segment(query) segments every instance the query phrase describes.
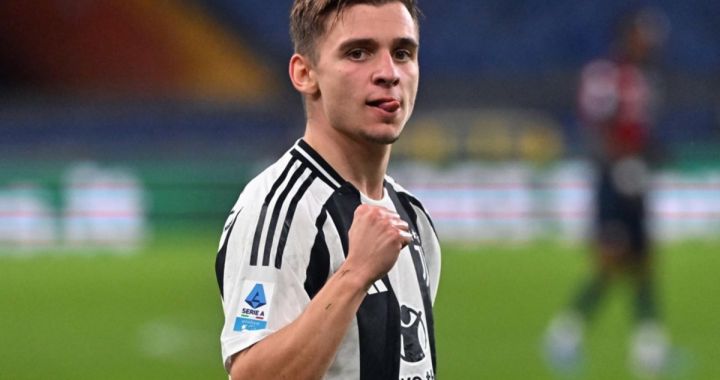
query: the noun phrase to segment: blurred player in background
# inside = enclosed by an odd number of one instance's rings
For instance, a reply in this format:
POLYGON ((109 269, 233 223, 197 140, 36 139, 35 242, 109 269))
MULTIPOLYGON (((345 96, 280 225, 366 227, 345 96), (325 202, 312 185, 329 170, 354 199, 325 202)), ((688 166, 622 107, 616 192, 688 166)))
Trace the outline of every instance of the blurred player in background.
POLYGON ((603 295, 607 292, 609 284, 626 274, 634 290, 635 330, 630 340, 629 362, 635 372, 641 375, 656 375, 663 369, 667 360, 669 340, 659 320, 657 300, 653 283, 653 260, 651 240, 648 231, 646 198, 650 179, 648 158, 651 152, 651 128, 659 97, 657 78, 653 66, 655 54, 662 44, 668 29, 667 20, 658 9, 643 9, 632 13, 621 23, 614 56, 589 62, 582 71, 579 92, 579 111, 589 142, 592 162, 596 171, 594 198, 595 217, 593 243, 596 263, 595 272, 588 282, 582 286, 567 310, 556 317, 551 323, 546 334, 546 354, 556 369, 576 369, 581 360, 582 340, 584 327, 592 318, 603 295))
POLYGON ((220 338, 224 364, 233 379, 356 379, 371 380, 434 379, 436 368, 432 306, 439 281, 440 249, 432 223, 419 201, 386 175, 392 144, 398 139, 413 110, 418 86, 419 12, 413 0, 295 0, 291 15, 291 31, 296 48, 289 67, 291 83, 303 96, 307 119, 305 134, 288 152, 245 187, 227 222, 215 265, 226 319, 220 338))

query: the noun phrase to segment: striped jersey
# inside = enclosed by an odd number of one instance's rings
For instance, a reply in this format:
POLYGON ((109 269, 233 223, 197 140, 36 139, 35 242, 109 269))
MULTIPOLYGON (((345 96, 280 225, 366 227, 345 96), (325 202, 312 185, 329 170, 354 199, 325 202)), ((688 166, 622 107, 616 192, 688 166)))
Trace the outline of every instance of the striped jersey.
POLYGON ((417 199, 387 176, 384 182, 384 195, 382 201, 369 199, 343 178, 315 151, 302 138, 276 162, 248 183, 229 215, 221 236, 216 262, 216 274, 222 298, 225 320, 221 334, 221 350, 225 366, 228 371, 231 357, 295 320, 343 262, 348 252, 348 234, 356 207, 364 203, 382 206, 395 211, 408 223, 413 239, 401 252, 395 265, 386 275, 371 286, 346 334, 325 379, 435 379, 436 363, 432 307, 438 287, 440 268, 440 247, 431 219, 417 199))

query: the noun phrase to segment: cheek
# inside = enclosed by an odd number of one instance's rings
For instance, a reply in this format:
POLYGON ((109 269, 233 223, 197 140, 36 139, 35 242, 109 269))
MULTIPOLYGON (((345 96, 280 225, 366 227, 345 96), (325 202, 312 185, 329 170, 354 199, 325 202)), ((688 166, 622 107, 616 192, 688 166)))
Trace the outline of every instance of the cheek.
POLYGON ((419 79, 419 72, 416 66, 408 69, 405 74, 406 79, 405 82, 407 85, 407 90, 409 90, 413 92, 416 92, 418 87, 419 79))
POLYGON ((408 101, 411 105, 415 103, 415 99, 417 94, 419 81, 418 80, 416 76, 414 80, 412 80, 406 81, 406 85, 405 90, 408 95, 408 101))
POLYGON ((333 76, 325 78, 320 87, 322 92, 326 95, 326 101, 330 100, 334 103, 342 102, 348 98, 355 95, 357 92, 353 81, 353 77, 346 72, 339 70, 333 74, 333 76))

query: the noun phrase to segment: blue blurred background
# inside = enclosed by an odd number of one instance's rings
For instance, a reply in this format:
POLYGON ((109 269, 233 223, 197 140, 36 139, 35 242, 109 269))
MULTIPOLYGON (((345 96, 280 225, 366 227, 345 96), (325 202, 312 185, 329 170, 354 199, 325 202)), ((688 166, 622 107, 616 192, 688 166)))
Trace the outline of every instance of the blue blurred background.
MULTIPOLYGON (((221 315, 212 281, 211 262, 224 218, 245 182, 284 151, 304 132, 304 117, 300 99, 287 80, 287 63, 292 51, 288 33, 289 1, 205 0, 152 1, 148 0, 5 0, 0 3, 0 249, 7 292, 30 283, 28 276, 45 265, 46 273, 25 296, 32 300, 75 279, 80 289, 91 280, 109 286, 108 277, 123 284, 125 273, 82 279, 75 270, 104 274, 86 261, 71 261, 83 256, 161 257, 155 264, 160 271, 175 252, 192 258, 186 272, 202 290, 188 303, 184 320, 137 326, 147 358, 163 357, 163 342, 177 342, 183 350, 168 355, 185 358, 184 364, 157 364, 157 372, 115 367, 118 378, 204 377, 222 375, 216 341, 221 315), (187 323, 200 326, 188 344, 176 330, 187 330, 187 323), (72 269, 63 278, 51 258, 72 269), (188 373, 189 357, 204 363, 188 373), (193 347, 207 350, 199 360, 193 347)), ((458 244, 460 252, 481 251, 484 243, 504 252, 511 242, 571 241, 580 252, 589 219, 588 182, 591 177, 584 160, 586 144, 576 109, 580 69, 591 59, 609 54, 619 18, 642 5, 663 10, 669 28, 665 46, 657 58, 663 96, 652 136, 660 158, 654 204, 661 241, 691 241, 717 256, 717 232, 720 222, 720 4, 714 0, 660 1, 421 0, 421 84, 415 113, 395 149, 391 173, 426 201, 447 244, 458 244)), ((38 308, 29 300, 16 314, 0 312, 0 332, 12 340, 11 325, 21 332, 38 308)), ((29 371, 21 365, 41 352, 37 342, 16 349, 9 378, 45 374, 40 367, 29 371)), ((537 333, 564 295, 564 285, 556 283, 561 295, 549 299, 537 318, 537 333)), ((108 373, 70 366, 58 376, 65 379, 108 373)), ((468 355, 452 373, 474 373, 474 356, 468 355)), ((582 272, 582 262, 554 247, 561 260, 570 260, 577 273, 582 272)), ((538 246, 524 245, 527 257, 534 257, 538 246)), ((534 333, 523 330, 520 338, 535 342, 534 333)), ((485 376, 513 378, 500 369, 485 376)), ((64 358, 64 363, 85 362, 80 356, 64 358)), ((9 292, 0 299, 3 310, 12 298, 9 292)), ((59 307, 73 304, 49 296, 59 307)), ((718 370, 717 366, 705 370, 699 378, 718 370)), ((528 378, 542 378, 549 373, 538 372, 528 378)), ((457 306, 448 298, 446 311, 457 306)), ((156 281, 186 281, 179 277, 156 281)))
MULTIPOLYGON (((31 3, 9 0, 0 6, 2 20, 0 62, 2 148, 5 157, 24 161, 89 159, 108 160, 166 159, 194 161, 233 160, 275 155, 303 131, 301 103, 286 79, 286 63, 291 52, 287 24, 288 2, 212 1, 39 1, 31 3)), ((639 4, 625 1, 586 2, 582 1, 458 1, 451 3, 424 0, 421 5, 426 17, 422 20, 422 82, 417 115, 450 109, 525 108, 544 112, 556 122, 565 157, 580 151, 575 114, 575 93, 579 69, 588 61, 609 51, 618 17, 639 4)), ((662 142, 676 155, 711 153, 718 143, 718 68, 720 64, 720 31, 715 23, 720 15, 720 5, 710 0, 643 2, 663 7, 672 27, 662 55, 665 99, 657 129, 662 142)))

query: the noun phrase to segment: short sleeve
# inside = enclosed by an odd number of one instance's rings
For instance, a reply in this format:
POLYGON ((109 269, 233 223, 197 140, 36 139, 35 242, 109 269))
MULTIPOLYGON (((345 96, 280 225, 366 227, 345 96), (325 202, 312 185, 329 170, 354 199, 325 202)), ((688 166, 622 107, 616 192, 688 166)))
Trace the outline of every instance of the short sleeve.
MULTIPOLYGON (((246 189, 241 196, 226 223, 220 242, 220 254, 224 253, 224 263, 220 277, 223 307, 225 319, 221 334, 221 351, 226 370, 230 369, 230 360, 233 355, 249 347, 295 320, 302 312, 310 300, 304 288, 305 273, 312 239, 306 234, 295 234, 292 228, 284 234, 283 227, 289 223, 273 217, 273 204, 265 205, 262 199, 253 199, 251 190, 246 189), (277 254, 283 255, 281 267, 276 266, 277 254), (279 244, 280 239, 285 239, 284 244, 279 244)), ((292 226, 314 226, 307 212, 299 209, 293 216, 292 226)))

